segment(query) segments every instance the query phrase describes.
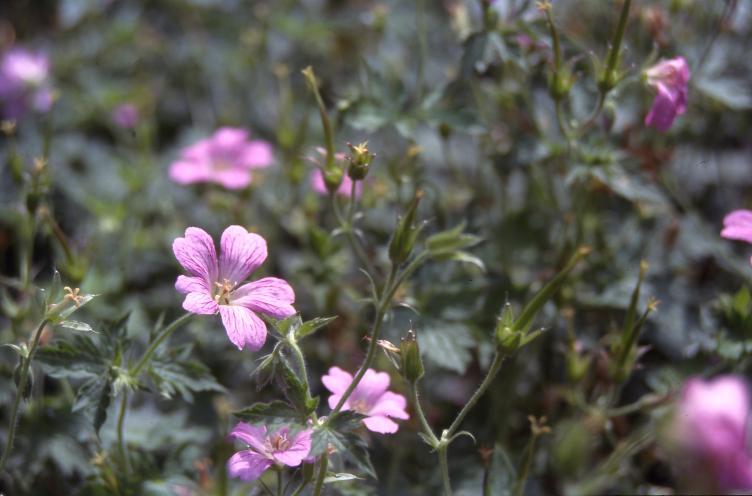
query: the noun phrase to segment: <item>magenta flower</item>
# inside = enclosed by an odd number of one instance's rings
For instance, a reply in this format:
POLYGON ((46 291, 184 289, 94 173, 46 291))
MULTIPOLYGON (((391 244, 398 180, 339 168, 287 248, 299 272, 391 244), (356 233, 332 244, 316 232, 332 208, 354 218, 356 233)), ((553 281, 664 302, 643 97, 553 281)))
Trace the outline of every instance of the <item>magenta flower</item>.
POLYGON ((174 239, 173 250, 176 258, 190 276, 178 276, 175 286, 178 291, 186 295, 183 305, 184 310, 198 314, 215 314, 219 312, 230 341, 241 350, 247 345, 253 351, 260 349, 265 342, 267 332, 265 323, 256 313, 264 314, 277 318, 284 318, 294 314, 295 310, 292 305, 295 299, 294 291, 286 281, 271 276, 245 284, 239 285, 263 263, 267 256, 266 240, 257 234, 247 232, 245 228, 235 225, 225 229, 221 237, 219 259, 216 254, 213 239, 201 228, 189 227, 185 232, 185 237, 174 239))
MULTIPOLYGON (((748 243, 752 243, 752 211, 746 210, 736 210, 726 215, 723 222, 724 226, 721 232, 722 237, 729 239, 745 241, 748 243)), ((749 262, 752 263, 752 257, 749 262)))
POLYGON ((169 177, 174 181, 180 184, 187 184, 203 182, 216 182, 229 189, 239 189, 247 187, 252 182, 252 170, 269 166, 272 162, 272 148, 268 142, 261 140, 248 140, 248 131, 236 128, 224 127, 219 129, 211 136, 183 149, 179 160, 171 164, 169 171, 169 177))
POLYGON ((111 116, 114 123, 118 126, 125 129, 133 129, 138 123, 140 115, 137 107, 130 103, 123 103, 114 108, 111 116))
MULTIPOLYGON (((324 161, 326 154, 326 149, 317 146, 316 151, 319 157, 313 156, 305 157, 308 161, 318 166, 312 173, 310 177, 310 183, 313 190, 318 193, 324 195, 328 195, 329 193, 325 183, 323 173, 321 169, 324 165, 324 161)), ((336 194, 347 197, 351 196, 352 186, 352 180, 345 172, 342 182, 336 192, 336 194)), ((339 165, 346 171, 346 158, 345 154, 340 152, 335 154, 335 158, 339 165)), ((357 182, 355 192, 358 198, 362 192, 362 182, 357 182)))
POLYGON ((288 427, 283 427, 269 435, 265 426, 253 426, 240 421, 228 435, 247 444, 247 449, 239 451, 230 458, 227 463, 228 472, 231 477, 239 478, 244 481, 252 481, 257 479, 270 467, 274 464, 296 467, 300 465, 308 455, 311 448, 312 429, 305 429, 291 436, 288 427))
POLYGON ((645 119, 645 124, 656 128, 661 131, 668 131, 676 117, 684 113, 686 109, 687 99, 687 89, 690 73, 686 60, 682 57, 677 57, 669 60, 662 60, 646 71, 647 83, 657 91, 653 104, 645 119))
POLYGON ((743 380, 734 376, 723 376, 710 381, 695 378, 688 381, 684 387, 679 401, 674 429, 674 435, 683 455, 681 459, 685 466, 685 475, 690 481, 690 486, 710 492, 725 492, 739 490, 752 489, 752 460, 747 449, 747 427, 750 411, 749 399, 747 387, 743 380))
POLYGON ((30 108, 39 112, 48 112, 53 104, 53 92, 50 86, 49 77, 50 70, 48 56, 41 52, 31 52, 21 48, 14 48, 9 50, 4 54, 0 63, 0 99, 3 104, 3 116, 10 118, 20 118, 30 108))
MULTIPOLYGON (((368 369, 363 376, 361 380, 343 405, 342 411, 351 410, 366 416, 363 422, 368 429, 374 432, 385 434, 395 433, 398 429, 398 424, 390 418, 409 419, 409 415, 406 411, 406 401, 405 397, 387 390, 390 384, 390 376, 386 373, 368 369)), ((322 376, 323 385, 332 393, 328 400, 329 408, 334 408, 341 399, 343 394, 353 380, 353 376, 347 372, 335 366, 330 368, 327 375, 322 376)))

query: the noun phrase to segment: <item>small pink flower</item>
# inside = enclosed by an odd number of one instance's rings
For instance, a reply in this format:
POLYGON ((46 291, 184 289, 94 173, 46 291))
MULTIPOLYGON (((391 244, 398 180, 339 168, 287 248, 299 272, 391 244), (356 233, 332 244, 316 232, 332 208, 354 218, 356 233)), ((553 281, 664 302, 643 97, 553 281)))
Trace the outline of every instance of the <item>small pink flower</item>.
POLYGON ((111 116, 114 123, 118 126, 125 129, 133 129, 138 123, 140 115, 137 107, 130 103, 123 103, 114 108, 111 116))
MULTIPOLYGON (((326 149, 317 146, 316 151, 319 157, 313 156, 305 157, 308 161, 318 166, 312 173, 310 177, 310 183, 313 190, 318 193, 324 195, 329 195, 324 179, 323 173, 321 169, 324 165, 326 154, 326 149)), ((342 182, 336 192, 336 194, 347 197, 351 196, 352 186, 352 179, 346 174, 346 158, 345 154, 340 152, 335 154, 335 159, 342 168, 345 173, 342 182)), ((362 182, 357 182, 355 192, 358 198, 362 192, 362 182)))
POLYGON ((662 60, 646 71, 647 83, 657 91, 653 104, 645 119, 645 124, 656 128, 661 131, 668 131, 676 117, 683 114, 686 110, 688 86, 690 73, 686 60, 682 57, 677 57, 669 60, 662 60))
POLYGON ((9 50, 4 54, 0 63, 0 99, 3 104, 3 114, 9 118, 19 118, 30 108, 40 112, 46 112, 50 110, 54 99, 53 94, 49 81, 50 74, 49 60, 46 54, 39 52, 31 52, 21 48, 14 48, 9 50))
MULTIPOLYGON (((727 214, 723 221, 724 227, 721 233, 722 237, 729 239, 745 241, 748 243, 752 243, 752 211, 746 210, 736 210, 727 214)), ((752 257, 749 262, 752 263, 752 257)))
MULTIPOLYGON (((363 376, 361 380, 343 405, 342 411, 351 410, 366 416, 363 422, 368 429, 374 432, 385 434, 395 433, 398 429, 398 424, 389 418, 404 419, 410 419, 406 409, 406 400, 404 396, 387 390, 390 384, 390 376, 386 373, 368 369, 363 376)), ((332 394, 328 400, 329 408, 334 408, 341 399, 343 394, 353 380, 353 376, 347 372, 337 367, 331 367, 326 375, 322 377, 323 384, 332 394)))
POLYGON ((302 463, 310 451, 312 430, 308 428, 290 436, 289 427, 283 427, 269 435, 265 426, 253 426, 240 421, 228 435, 245 443, 248 448, 237 452, 227 461, 228 475, 246 481, 252 481, 257 479, 270 467, 274 464, 296 467, 302 463))
POLYGON ((221 237, 221 254, 217 258, 213 238, 200 228, 190 227, 185 231, 185 237, 177 238, 173 243, 173 250, 176 258, 190 276, 178 276, 175 286, 180 293, 187 294, 182 306, 187 311, 198 314, 215 314, 219 312, 230 341, 241 350, 247 345, 253 351, 259 350, 265 342, 267 333, 266 325, 257 312, 277 318, 285 318, 295 313, 293 305, 295 298, 294 291, 286 281, 271 276, 245 284, 239 285, 263 263, 267 256, 267 247, 265 239, 236 224, 225 229, 221 237))
POLYGON ((252 182, 252 170, 269 166, 272 162, 272 148, 268 142, 261 140, 248 140, 248 131, 236 128, 224 127, 219 129, 211 136, 183 149, 179 160, 171 164, 169 171, 169 175, 172 180, 180 184, 188 184, 202 182, 216 182, 229 189, 239 189, 247 187, 252 182))
POLYGON ((743 380, 734 376, 723 376, 710 381, 695 378, 688 381, 684 387, 679 401, 674 429, 675 438, 683 454, 682 460, 685 464, 685 475, 691 482, 692 487, 702 487, 709 492, 752 489, 752 460, 747 449, 747 428, 750 411, 748 388, 743 380))

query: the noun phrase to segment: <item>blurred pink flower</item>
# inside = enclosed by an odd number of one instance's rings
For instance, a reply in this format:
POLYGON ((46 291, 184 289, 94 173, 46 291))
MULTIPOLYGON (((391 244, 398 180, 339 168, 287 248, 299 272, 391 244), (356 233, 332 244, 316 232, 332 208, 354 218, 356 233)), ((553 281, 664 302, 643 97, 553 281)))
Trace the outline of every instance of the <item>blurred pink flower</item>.
MULTIPOLYGON (((752 211, 746 210, 735 210, 726 215, 723 222, 724 226, 721 232, 722 237, 729 239, 745 241, 752 244, 752 211)), ((752 263, 752 257, 749 262, 752 263)))
MULTIPOLYGON (((324 165, 326 154, 326 150, 320 146, 315 149, 318 156, 308 156, 306 159, 317 166, 310 176, 310 183, 313 190, 318 193, 324 195, 328 195, 329 193, 326 187, 322 170, 321 169, 324 165)), ((345 172, 342 182, 336 192, 339 195, 349 197, 352 190, 352 179, 346 174, 346 155, 340 152, 335 154, 335 159, 345 172)), ((362 192, 362 182, 357 182, 355 192, 358 198, 362 192)))
POLYGON ((662 60, 646 71, 647 83, 657 91, 653 104, 645 119, 645 124, 656 128, 661 131, 668 131, 676 117, 686 111, 688 84, 690 73, 686 60, 682 57, 677 57, 669 60, 662 60))
POLYGON ((291 436, 288 427, 283 427, 269 435, 265 426, 253 426, 240 421, 228 435, 245 443, 249 448, 237 452, 228 460, 227 467, 230 476, 246 481, 252 481, 257 479, 270 467, 274 464, 284 465, 294 467, 299 466, 307 456, 311 448, 312 429, 303 430, 291 436))
POLYGON ((130 129, 135 127, 138 123, 140 115, 137 107, 130 103, 123 103, 114 108, 111 116, 114 123, 121 128, 130 129))
MULTIPOLYGON (((351 410, 366 416, 363 422, 368 429, 374 432, 385 434, 395 433, 398 429, 398 424, 389 418, 404 419, 410 419, 406 409, 406 401, 405 397, 387 390, 390 384, 390 376, 386 373, 368 369, 363 376, 361 380, 343 405, 342 411, 351 410)), ((322 376, 323 385, 332 393, 328 400, 329 408, 334 408, 341 399, 343 394, 353 380, 353 376, 347 372, 335 366, 330 368, 327 375, 322 376)))
POLYGON ((681 461, 686 463, 685 475, 690 481, 691 487, 700 488, 710 492, 724 492, 737 490, 752 489, 752 459, 747 450, 747 428, 750 411, 748 390, 744 381, 736 376, 722 376, 710 381, 695 378, 686 382, 679 401, 674 429, 674 434, 683 455, 681 461))
POLYGON ((31 52, 21 48, 13 48, 4 53, 0 65, 0 99, 3 104, 3 115, 8 118, 20 118, 30 108, 39 112, 48 112, 52 106, 54 98, 49 79, 50 74, 49 60, 46 54, 42 52, 31 52))
POLYGON ((176 258, 190 276, 178 276, 175 286, 180 293, 187 294, 182 306, 187 311, 198 314, 215 314, 219 312, 230 341, 241 350, 247 345, 253 351, 260 349, 265 342, 267 332, 265 323, 256 313, 260 313, 277 318, 284 318, 294 314, 295 310, 292 305, 295 299, 294 291, 286 281, 271 276, 238 286, 263 263, 267 256, 267 247, 265 239, 236 224, 225 229, 221 237, 221 254, 217 258, 213 238, 200 228, 190 227, 185 231, 185 237, 174 239, 173 250, 176 258))
POLYGON ((252 180, 252 170, 269 166, 272 162, 272 148, 268 142, 261 140, 248 140, 248 131, 236 128, 224 127, 219 129, 210 137, 199 141, 183 149, 179 160, 171 164, 169 171, 169 175, 172 180, 180 184, 188 184, 200 182, 216 182, 229 189, 240 189, 248 186, 252 180))

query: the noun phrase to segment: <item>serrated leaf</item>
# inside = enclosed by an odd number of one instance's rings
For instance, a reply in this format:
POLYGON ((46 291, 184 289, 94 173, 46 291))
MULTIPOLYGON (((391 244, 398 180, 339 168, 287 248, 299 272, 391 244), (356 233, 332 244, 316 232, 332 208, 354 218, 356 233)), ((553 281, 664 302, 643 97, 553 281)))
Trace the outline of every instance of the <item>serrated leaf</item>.
POLYGON ((82 322, 70 320, 64 320, 58 324, 59 326, 81 332, 92 332, 97 333, 89 324, 82 322))
POLYGON ((194 392, 209 391, 225 392, 224 387, 219 384, 206 366, 198 362, 186 360, 174 353, 169 356, 163 356, 152 359, 148 369, 148 376, 154 383, 162 396, 171 399, 177 392, 185 401, 192 402, 194 392))
POLYGON ((332 317, 319 317, 302 323, 299 328, 295 331, 295 335, 297 339, 301 339, 314 333, 318 330, 327 325, 338 318, 334 316, 332 317))
POLYGON ((95 431, 98 435, 100 429, 107 417, 107 409, 111 401, 112 387, 112 379, 109 373, 90 379, 78 391, 72 409, 73 412, 82 411, 91 419, 95 431))
POLYGON ((308 390, 301 379, 297 375, 284 358, 281 356, 277 363, 278 368, 281 372, 280 377, 285 388, 285 394, 295 408, 306 416, 314 410, 318 404, 318 400, 311 398, 308 390))
POLYGON ((250 422, 274 423, 278 421, 285 422, 289 422, 290 420, 300 418, 300 414, 289 404, 280 400, 276 400, 269 403, 255 403, 250 406, 232 413, 235 416, 243 420, 250 422))
POLYGON ((421 351, 425 358, 438 366, 463 374, 472 359, 470 350, 475 346, 475 342, 470 331, 466 326, 459 324, 437 322, 428 324, 421 334, 421 351))
POLYGON ((106 373, 110 366, 108 354, 90 336, 76 336, 71 342, 65 341, 59 341, 52 345, 44 346, 37 352, 35 360, 42 365, 44 371, 51 376, 56 378, 77 379, 86 379, 99 377, 106 373))

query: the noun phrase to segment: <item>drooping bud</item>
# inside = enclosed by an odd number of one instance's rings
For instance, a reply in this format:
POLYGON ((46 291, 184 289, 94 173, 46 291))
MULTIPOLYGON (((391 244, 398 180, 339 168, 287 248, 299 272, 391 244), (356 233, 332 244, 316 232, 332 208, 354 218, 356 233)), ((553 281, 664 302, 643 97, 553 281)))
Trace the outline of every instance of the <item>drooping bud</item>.
POLYGON ((401 340, 400 345, 401 367, 401 371, 406 380, 412 383, 416 382, 422 378, 425 372, 417 340, 414 331, 409 330, 406 337, 401 340))
POLYGON ((397 266, 407 260, 413 249, 418 236, 423 226, 422 224, 416 226, 415 221, 418 204, 423 195, 422 190, 417 190, 415 195, 406 212, 400 219, 389 245, 389 256, 391 261, 397 266))
POLYGON ((367 142, 364 142, 357 145, 347 144, 351 152, 351 155, 347 157, 349 162, 348 174, 351 179, 356 181, 363 180, 367 175, 371 161, 375 158, 375 154, 370 152, 367 146, 367 142))

